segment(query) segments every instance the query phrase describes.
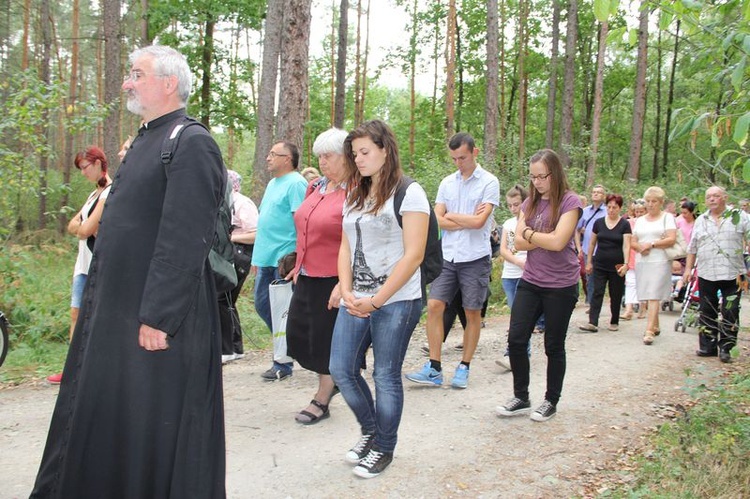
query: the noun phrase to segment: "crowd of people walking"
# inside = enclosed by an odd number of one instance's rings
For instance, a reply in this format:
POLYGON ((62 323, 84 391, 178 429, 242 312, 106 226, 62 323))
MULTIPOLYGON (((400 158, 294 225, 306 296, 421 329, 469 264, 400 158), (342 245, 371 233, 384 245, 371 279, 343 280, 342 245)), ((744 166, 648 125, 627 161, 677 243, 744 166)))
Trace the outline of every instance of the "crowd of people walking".
POLYGON ((679 214, 672 212, 664 189, 652 185, 633 204, 599 184, 592 187, 590 205, 571 189, 559 155, 547 149, 534 153, 526 166, 528 183, 505 190, 505 201, 512 216, 495 230, 494 212, 500 205, 500 181, 478 163, 479 149, 470 133, 457 133, 446 144, 456 170, 441 181, 433 208, 422 186, 404 175, 395 134, 385 122, 371 119, 349 132, 333 128, 318 135, 312 149, 320 167, 300 169, 299 145, 279 140, 266 155, 271 178, 259 206, 241 193, 242 175, 226 170, 217 144, 203 127, 189 127, 167 165, 163 160, 163 144, 183 121, 193 78, 184 57, 173 49, 154 45, 131 53, 131 67, 123 86, 129 110, 143 119, 138 134, 123 147, 121 167, 112 181, 102 150, 92 146, 75 157, 75 165, 96 187, 69 225, 68 232, 79 239, 71 305, 71 348, 62 375, 49 378, 61 386, 32 497, 224 497, 225 461, 222 365, 244 357, 242 327, 236 304, 247 278, 252 277, 255 310, 275 338, 284 337, 262 379, 274 383, 292 377, 294 362, 318 375, 311 401, 294 416, 301 425, 314 425, 330 418, 330 399, 340 393, 357 419, 361 438, 341 455, 360 478, 376 477, 392 463, 404 404, 403 380, 430 387, 443 386, 442 346, 446 335, 445 313, 459 297, 464 323, 461 360, 449 381, 452 389, 467 389, 487 303, 494 253, 503 258, 502 284, 511 313, 505 357, 497 360, 513 373, 513 395, 495 411, 500 418, 528 415, 533 422, 546 422, 557 414, 566 370, 566 342, 571 316, 580 295, 588 305, 588 321, 577 328, 584 333, 598 333, 605 296, 610 299, 608 331, 618 332, 620 321, 646 317, 642 342, 652 346, 661 332, 660 309, 673 294, 675 277, 684 284, 696 279, 700 288, 699 355, 730 363, 739 325, 739 298, 746 287, 745 258, 750 222, 747 212, 729 207, 727 191, 714 185, 705 192, 706 213, 700 214, 695 202, 682 198, 679 214), (229 291, 217 293, 208 256, 215 236, 217 215, 227 186, 232 190, 236 285, 229 291), (530 378, 531 335, 541 331, 547 360, 546 387, 541 404, 532 408, 530 378), (403 363, 414 330, 426 305, 429 361, 404 374, 403 363), (270 289, 280 281, 294 288, 282 323, 275 318, 270 289), (427 289, 427 264, 440 227, 438 275, 427 289), (676 258, 671 251, 684 240, 686 248, 676 258), (374 391, 362 372, 371 368, 374 391), (499 251, 492 248, 499 231, 499 251))

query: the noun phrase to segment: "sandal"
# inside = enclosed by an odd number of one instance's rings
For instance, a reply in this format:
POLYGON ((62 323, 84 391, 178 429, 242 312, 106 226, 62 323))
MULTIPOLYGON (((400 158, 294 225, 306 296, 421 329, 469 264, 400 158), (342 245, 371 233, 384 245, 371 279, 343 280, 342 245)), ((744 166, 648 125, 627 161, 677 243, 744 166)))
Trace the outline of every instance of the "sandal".
POLYGON ((621 315, 620 314, 620 319, 623 320, 632 320, 632 316, 633 316, 632 312, 627 312, 621 315))
POLYGON ((330 417, 330 414, 328 406, 321 403, 314 399, 312 399, 310 404, 315 406, 322 410, 322 414, 318 415, 313 414, 306 410, 302 410, 295 416, 295 420, 299 423, 305 425, 312 425, 330 417))
POLYGON ((653 332, 649 330, 646 330, 643 339, 643 343, 646 345, 652 345, 655 337, 653 332))
POLYGON ((653 335, 655 336, 659 336, 661 332, 659 328, 658 328, 654 330, 653 331, 653 335))

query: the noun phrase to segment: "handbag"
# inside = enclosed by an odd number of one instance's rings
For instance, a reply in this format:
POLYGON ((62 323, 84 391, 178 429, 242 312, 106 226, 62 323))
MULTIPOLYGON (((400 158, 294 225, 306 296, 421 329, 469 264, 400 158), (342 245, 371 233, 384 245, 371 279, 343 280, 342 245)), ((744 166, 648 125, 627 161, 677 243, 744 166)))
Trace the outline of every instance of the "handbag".
MULTIPOLYGON (((681 230, 677 227, 676 232, 676 238, 675 243, 671 246, 663 249, 668 260, 677 260, 686 258, 687 254, 687 244, 681 230)), ((666 236, 666 213, 663 218, 664 226, 664 232, 662 235, 662 239, 666 236)))
POLYGON ((269 297, 272 320, 273 352, 273 361, 280 363, 289 363, 293 361, 287 354, 286 326, 289 307, 293 292, 293 282, 280 279, 272 282, 269 286, 269 297))

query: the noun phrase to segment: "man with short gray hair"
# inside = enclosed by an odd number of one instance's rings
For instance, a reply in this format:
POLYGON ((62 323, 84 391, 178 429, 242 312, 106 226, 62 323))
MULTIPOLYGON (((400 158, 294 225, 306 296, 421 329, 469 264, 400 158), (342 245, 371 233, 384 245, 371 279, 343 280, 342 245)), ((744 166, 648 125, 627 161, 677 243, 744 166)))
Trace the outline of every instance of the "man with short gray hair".
POLYGON ((161 163, 164 144, 186 118, 185 107, 193 79, 184 56, 170 47, 150 46, 131 53, 131 67, 122 86, 129 110, 139 115, 143 123, 117 172, 102 216, 79 317, 67 359, 43 457, 31 498, 183 497, 225 498, 225 444, 219 321, 216 288, 207 257, 216 233, 219 206, 225 193, 226 173, 218 145, 202 126, 186 126, 168 164, 161 163))
POLYGON ((699 316, 699 348, 696 352, 696 356, 707 357, 719 356, 720 361, 726 363, 731 361, 731 351, 736 345, 739 326, 741 290, 747 289, 747 271, 743 254, 747 245, 750 228, 750 216, 740 209, 727 209, 727 193, 722 187, 713 186, 706 190, 705 198, 707 211, 696 219, 688 248, 685 271, 683 275, 684 282, 689 282, 694 268, 698 262, 699 316), (721 312, 721 321, 717 318, 721 312))

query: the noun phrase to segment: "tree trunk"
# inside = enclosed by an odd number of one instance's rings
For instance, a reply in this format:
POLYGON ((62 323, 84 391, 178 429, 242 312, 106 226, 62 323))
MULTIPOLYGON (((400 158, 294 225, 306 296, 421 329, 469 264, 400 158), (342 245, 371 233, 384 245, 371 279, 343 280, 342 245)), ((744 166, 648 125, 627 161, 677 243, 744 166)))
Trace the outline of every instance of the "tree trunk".
POLYGON ((418 21, 418 0, 413 0, 412 11, 412 27, 410 39, 409 54, 409 70, 410 112, 409 135, 409 168, 414 172, 415 164, 414 158, 415 152, 416 118, 416 88, 415 90, 416 68, 417 41, 419 24, 418 21))
POLYGON ((649 4, 647 0, 642 0, 640 9, 638 39, 638 54, 636 66, 636 76, 630 146, 628 165, 628 181, 637 182, 640 174, 640 159, 642 148, 643 135, 646 105, 646 85, 648 26, 649 4))
POLYGON ((455 134, 455 83, 456 61, 456 7, 455 0, 449 0, 449 6, 447 22, 446 53, 446 92, 445 96, 446 104, 446 125, 445 129, 448 139, 455 134))
POLYGON ((653 154, 652 165, 652 176, 655 180, 659 177, 661 168, 659 164, 661 131, 661 81, 662 51, 662 30, 658 28, 657 39, 657 53, 656 76, 656 94, 655 98, 656 102, 655 119, 653 154))
POLYGON ((336 65, 335 96, 334 101, 334 116, 333 123, 336 128, 344 129, 346 93, 346 65, 348 34, 348 0, 341 0, 340 5, 340 9, 338 33, 338 51, 336 65))
POLYGON ((368 83, 367 72, 369 51, 370 19, 370 0, 368 0, 366 12, 366 18, 365 22, 367 35, 366 34, 365 41, 364 54, 363 58, 361 76, 361 89, 359 99, 359 106, 358 104, 359 115, 357 119, 358 124, 364 122, 364 110, 368 83))
POLYGON ((282 43, 280 77, 284 90, 280 95, 279 106, 279 118, 277 124, 277 137, 281 140, 287 140, 298 146, 300 150, 304 150, 304 130, 308 105, 308 58, 311 14, 311 0, 287 0, 284 16, 284 29, 282 33, 282 43))
POLYGON ((526 0, 519 0, 519 25, 518 29, 519 35, 518 41, 519 45, 518 60, 519 101, 518 112, 519 140, 518 138, 518 158, 522 161, 525 156, 526 123, 527 81, 525 67, 525 63, 527 47, 527 39, 526 26, 528 13, 527 8, 528 4, 526 0))
POLYGON ((268 0, 263 41, 262 67, 258 95, 257 126, 253 165, 254 175, 253 195, 255 200, 260 200, 270 177, 267 167, 266 158, 274 142, 274 128, 275 106, 279 59, 281 47, 284 5, 284 0, 268 0))
MULTIPOLYGON (((506 113, 505 109, 506 95, 506 87, 505 83, 506 79, 506 46, 505 29, 507 18, 507 12, 505 0, 500 0, 499 9, 499 15, 500 19, 499 26, 503 27, 500 31, 500 45, 499 49, 500 53, 499 72, 500 93, 499 112, 498 120, 499 124, 499 138, 504 144, 506 136, 506 113)), ((496 160, 500 166, 505 163, 505 155, 501 152, 501 157, 496 160)))
MULTIPOLYGON (((102 3, 105 70, 104 91, 104 102, 110 104, 119 101, 121 97, 122 74, 121 65, 120 14, 121 3, 117 0, 104 0, 102 3)), ((111 110, 104 121, 103 136, 104 152, 108 158, 116 158, 120 148, 120 134, 119 105, 111 110)))
POLYGON ((139 22, 140 26, 140 34, 141 44, 144 46, 150 45, 152 40, 149 35, 148 24, 149 0, 140 0, 141 10, 141 18, 139 22))
POLYGON ((499 82, 498 53, 499 47, 498 0, 487 0, 487 41, 486 52, 487 56, 486 87, 484 113, 484 158, 485 168, 495 172, 497 151, 498 131, 498 92, 499 82))
POLYGON ((600 132, 603 94, 603 77, 605 64, 606 46, 606 42, 608 30, 608 22, 602 22, 599 31, 599 35, 596 78, 594 88, 593 117, 591 127, 591 155, 587 170, 586 181, 586 191, 594 185, 595 171, 597 165, 598 155, 598 145, 600 132))
POLYGON ((355 66, 354 99, 354 125, 356 126, 360 124, 359 118, 360 114, 359 106, 360 100, 361 64, 361 30, 362 0, 358 0, 357 9, 356 47, 355 52, 355 66))
POLYGON ((577 13, 578 11, 577 0, 569 0, 567 22, 563 91, 560 147, 558 152, 564 169, 570 166, 571 160, 569 153, 570 149, 573 144, 573 128, 575 93, 575 61, 577 37, 577 13))
POLYGON ((560 26, 560 0, 553 0, 552 36, 550 62, 549 70, 550 72, 548 85, 545 147, 549 149, 554 148, 554 135, 556 118, 556 100, 558 73, 558 60, 559 48, 560 26))
MULTIPOLYGON (((42 39, 42 56, 39 69, 39 78, 45 84, 50 85, 51 37, 50 14, 49 0, 41 0, 40 7, 40 20, 42 39)), ((47 179, 49 163, 48 152, 43 150, 40 155, 39 164, 39 197, 38 228, 42 229, 46 228, 47 197, 47 179)), ((41 122, 43 123, 44 133, 47 137, 48 143, 51 138, 48 117, 49 113, 45 106, 42 112, 41 122)))
POLYGON ((30 24, 31 4, 31 0, 24 0, 23 30, 22 39, 22 50, 21 71, 27 70, 29 66, 29 44, 30 24))
MULTIPOLYGON (((67 106, 68 118, 77 113, 76 109, 78 94, 78 69, 79 47, 79 0, 73 0, 72 9, 71 36, 71 55, 69 85, 69 92, 67 106)), ((73 138, 73 133, 64 133, 64 144, 62 158, 63 185, 69 185, 71 178, 71 167, 74 143, 73 138)), ((68 218, 62 208, 68 205, 69 201, 69 192, 66 188, 63 192, 60 203, 60 209, 58 219, 58 231, 63 235, 66 230, 68 218)))
POLYGON ((206 12, 205 30, 201 52, 201 70, 202 74, 201 78, 200 103, 201 122, 210 130, 210 116, 211 112, 210 108, 211 100, 211 72, 212 60, 214 49, 214 35, 215 21, 211 12, 206 12))
POLYGON ((681 21, 678 19, 676 23, 675 35, 675 39, 669 85, 664 135, 662 164, 665 169, 669 167, 669 138, 671 123, 671 117, 674 98, 675 77, 678 57, 678 52, 681 21))

